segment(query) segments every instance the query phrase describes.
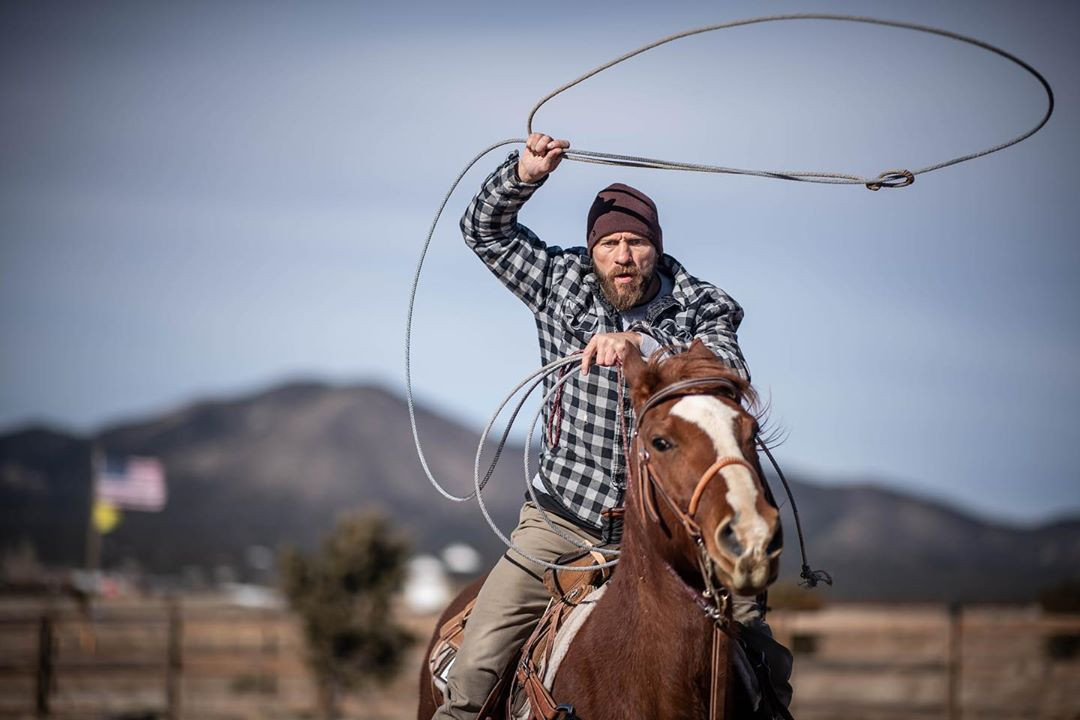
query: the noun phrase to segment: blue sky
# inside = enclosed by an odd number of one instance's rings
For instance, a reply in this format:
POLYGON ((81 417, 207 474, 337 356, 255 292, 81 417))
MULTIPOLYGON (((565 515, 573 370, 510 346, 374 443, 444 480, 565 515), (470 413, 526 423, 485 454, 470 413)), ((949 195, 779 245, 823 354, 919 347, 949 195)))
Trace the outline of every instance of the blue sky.
MULTIPOLYGON (((761 14, 756 3, 548 3, 541 12, 492 3, 298 4, 267 3, 53 5, 7 2, 0 12, 0 429, 41 420, 84 431, 217 394, 236 395, 296 376, 403 386, 403 332, 408 286, 432 214, 454 176, 476 152, 499 139, 524 136, 525 116, 539 97, 595 65, 671 32, 761 14)), ((770 3, 768 12, 849 12, 933 25, 997 43, 1043 71, 1059 101, 1049 125, 1019 147, 919 178, 914 186, 895 192, 566 164, 525 209, 521 219, 552 244, 580 244, 586 211, 596 190, 617 179, 639 186, 659 202, 667 252, 735 297, 747 312, 739 337, 757 383, 789 436, 780 459, 831 483, 871 477, 898 489, 934 496, 991 517, 1029 523, 1080 511, 1080 435, 1074 409, 1080 405, 1080 257, 1076 195, 1079 7, 1072 3, 770 3)), ((754 168, 839 170, 869 175, 892 167, 920 167, 1009 139, 1037 121, 1045 103, 1036 80, 1000 57, 935 37, 870 26, 800 22, 732 29, 668 45, 595 77, 543 107, 535 125, 587 149, 754 168)), ((469 196, 505 153, 495 153, 467 176, 435 238, 418 299, 414 381, 422 400, 477 426, 538 359, 530 316, 462 246, 455 224, 469 196)))

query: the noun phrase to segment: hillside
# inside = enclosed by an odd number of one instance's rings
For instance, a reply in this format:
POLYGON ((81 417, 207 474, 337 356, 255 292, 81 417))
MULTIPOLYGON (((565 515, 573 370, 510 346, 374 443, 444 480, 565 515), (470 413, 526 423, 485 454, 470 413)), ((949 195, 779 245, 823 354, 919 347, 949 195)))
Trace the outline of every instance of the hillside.
MULTIPOLYGON (((424 477, 413 447, 405 404, 399 396, 378 387, 291 383, 245 397, 199 402, 167 414, 108 428, 93 437, 78 437, 48 428, 26 428, 0 436, 0 546, 5 550, 30 542, 44 563, 75 566, 83 562, 91 448, 94 442, 112 453, 153 455, 163 459, 169 476, 169 503, 162 513, 126 513, 120 528, 106 538, 105 564, 133 563, 152 573, 208 575, 223 564, 245 577, 245 554, 250 546, 312 545, 343 509, 380 506, 409 528, 419 549, 436 550, 455 540, 475 545, 492 561, 502 550, 473 503, 455 504, 441 498, 424 477)), ((1032 530, 989 523, 938 503, 900 494, 871 484, 828 486, 797 476, 791 479, 805 528, 812 566, 828 569, 838 581, 831 595, 851 599, 932 600, 1023 600, 1080 569, 1080 520, 1063 521, 1032 530)), ((435 476, 456 492, 470 487, 477 432, 421 408, 417 420, 435 476)), ((504 528, 512 527, 523 494, 519 447, 511 447, 484 497, 504 528)), ((798 547, 789 507, 785 507, 785 575, 798 574, 798 547)))

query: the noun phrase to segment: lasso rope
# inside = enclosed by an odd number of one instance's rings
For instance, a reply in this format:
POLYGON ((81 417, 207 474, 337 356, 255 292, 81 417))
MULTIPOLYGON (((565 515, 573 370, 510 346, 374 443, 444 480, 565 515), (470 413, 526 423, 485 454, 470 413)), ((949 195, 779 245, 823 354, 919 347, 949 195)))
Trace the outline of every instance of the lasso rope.
POLYGON ((654 48, 690 36, 741 26, 770 22, 796 20, 818 20, 852 22, 900 28, 937 35, 976 46, 1005 58, 1020 66, 1039 81, 1047 95, 1047 107, 1042 117, 1035 126, 1008 141, 980 151, 950 159, 915 170, 897 169, 886 170, 873 179, 850 173, 823 171, 753 170, 655 159, 626 155, 570 149, 563 155, 568 159, 584 162, 647 168, 745 175, 797 181, 834 184, 861 184, 872 190, 903 187, 912 184, 916 176, 990 154, 1014 145, 1031 136, 1045 125, 1053 112, 1054 98, 1050 85, 1034 67, 1007 51, 975 38, 924 25, 867 17, 838 14, 813 14, 807 13, 766 16, 707 26, 671 35, 646 45, 599 66, 551 92, 535 105, 528 116, 527 127, 529 134, 533 132, 533 120, 538 110, 552 98, 611 67, 654 48))
MULTIPOLYGON (((485 505, 482 494, 482 487, 490 477, 514 420, 531 393, 549 376, 558 372, 563 367, 580 362, 582 356, 580 352, 558 360, 533 373, 503 400, 482 432, 478 446, 474 468, 474 493, 484 517, 494 532, 508 547, 521 556, 543 567, 585 572, 595 569, 614 566, 618 560, 611 560, 597 565, 576 568, 559 566, 529 553, 518 546, 498 528, 485 505), (480 477, 480 458, 482 450, 495 420, 519 389, 534 378, 538 378, 518 402, 507 425, 494 458, 484 478, 480 477)), ((577 538, 563 530, 553 523, 538 501, 529 468, 529 457, 531 453, 531 438, 544 408, 549 400, 574 374, 569 373, 559 377, 545 395, 527 433, 524 451, 525 478, 526 488, 545 524, 557 535, 577 547, 586 547, 606 555, 618 555, 618 549, 596 547, 577 538)))
MULTIPOLYGON (((754 18, 707 26, 671 35, 632 51, 594 69, 549 93, 534 106, 528 116, 527 129, 531 135, 534 117, 542 106, 557 95, 612 66, 664 44, 698 34, 745 25, 788 20, 818 20, 852 22, 894 27, 933 34, 977 46, 1014 62, 1036 78, 1046 92, 1047 107, 1042 117, 1034 127, 1010 140, 978 152, 967 154, 912 171, 904 169, 886 170, 873 179, 845 172, 754 170, 656 159, 575 149, 566 151, 564 158, 581 162, 632 167, 745 175, 806 182, 834 184, 861 184, 872 190, 903 187, 912 184, 916 176, 993 153, 1018 143, 1032 135, 1044 126, 1053 112, 1054 98, 1050 85, 1038 71, 1015 55, 983 41, 948 31, 923 25, 866 17, 835 14, 787 14, 754 18)), ((507 145, 525 143, 525 139, 515 138, 497 142, 477 154, 456 177, 438 207, 422 247, 412 282, 408 304, 405 339, 405 378, 407 407, 416 451, 425 475, 438 492, 450 501, 463 502, 476 498, 486 520, 500 539, 521 556, 545 567, 555 566, 523 551, 501 532, 490 516, 482 498, 482 490, 491 477, 507 441, 511 427, 526 399, 547 377, 567 365, 580 360, 580 353, 560 359, 531 374, 515 388, 495 412, 481 436, 474 466, 474 491, 466 495, 458 496, 443 488, 432 474, 422 448, 417 425, 411 373, 411 347, 415 302, 423 265, 437 225, 450 198, 468 171, 481 159, 493 150, 507 145), (482 450, 495 420, 512 397, 531 381, 532 385, 518 403, 496 448, 492 462, 482 479, 479 470, 482 450)), ((548 392, 532 424, 525 448, 526 486, 535 503, 536 497, 528 473, 531 438, 544 405, 550 396, 571 375, 563 375, 548 392)), ((547 525, 560 536, 580 547, 581 542, 557 528, 538 504, 538 509, 547 525)), ((586 571, 593 568, 567 568, 562 569, 586 571)), ((613 565, 616 561, 605 562, 601 567, 613 565)), ((804 551, 804 577, 807 570, 804 551)), ((600 550, 614 555, 615 550, 600 550)))

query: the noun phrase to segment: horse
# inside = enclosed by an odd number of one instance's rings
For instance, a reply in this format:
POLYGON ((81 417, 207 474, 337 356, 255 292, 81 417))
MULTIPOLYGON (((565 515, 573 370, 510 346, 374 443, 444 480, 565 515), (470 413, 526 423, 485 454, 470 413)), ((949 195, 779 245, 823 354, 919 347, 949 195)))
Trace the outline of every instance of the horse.
MULTIPOLYGON (((697 339, 686 353, 648 359, 629 353, 622 366, 638 425, 627 454, 629 468, 620 559, 604 593, 572 641, 549 692, 555 702, 570 705, 581 720, 625 720, 629 718, 695 719, 747 716, 736 706, 730 671, 734 630, 729 594, 760 595, 777 577, 782 541, 779 513, 765 484, 755 445, 760 428, 757 420, 743 405, 756 399, 752 388, 697 339)), ((421 672, 419 720, 430 720, 437 706, 426 662, 421 672)), ((483 577, 453 600, 436 627, 440 627, 478 593, 483 577)), ((491 719, 502 719, 501 708, 491 719)))

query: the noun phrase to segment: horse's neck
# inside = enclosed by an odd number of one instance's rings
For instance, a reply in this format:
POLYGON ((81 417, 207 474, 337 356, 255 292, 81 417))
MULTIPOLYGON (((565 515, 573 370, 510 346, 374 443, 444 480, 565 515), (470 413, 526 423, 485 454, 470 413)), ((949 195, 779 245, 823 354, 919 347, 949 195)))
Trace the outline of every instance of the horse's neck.
POLYGON ((629 667, 639 682, 627 692, 649 694, 647 701, 667 709, 664 717, 696 717, 694 708, 707 707, 712 645, 712 626, 675 575, 664 566, 665 561, 648 542, 633 518, 628 518, 618 566, 601 601, 587 624, 593 640, 590 655, 614 667, 629 667))
MULTIPOLYGON (((669 638, 680 654, 690 655, 689 650, 698 644, 688 645, 678 634, 690 635, 692 639, 702 639, 702 629, 710 625, 701 608, 696 605, 688 589, 660 555, 642 536, 640 529, 630 524, 623 543, 618 566, 610 581, 613 608, 618 607, 622 617, 634 617, 657 634, 642 639, 648 647, 655 647, 657 640, 669 638)), ((711 649, 707 642, 699 644, 704 651, 711 649)))

